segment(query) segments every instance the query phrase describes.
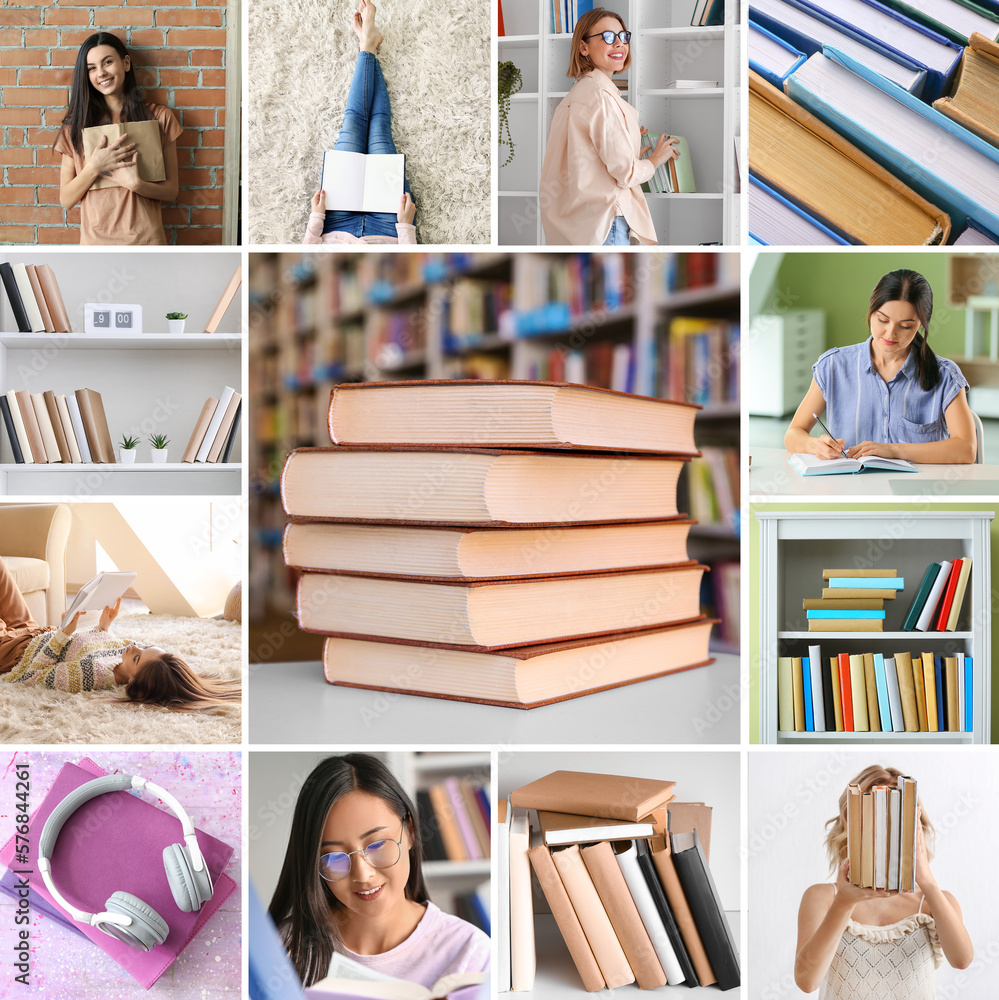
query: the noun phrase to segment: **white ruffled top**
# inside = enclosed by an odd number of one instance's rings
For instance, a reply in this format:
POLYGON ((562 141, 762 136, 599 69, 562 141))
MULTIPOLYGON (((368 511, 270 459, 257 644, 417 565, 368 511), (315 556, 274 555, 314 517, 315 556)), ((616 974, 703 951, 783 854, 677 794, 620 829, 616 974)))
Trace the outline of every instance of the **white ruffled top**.
POLYGON ((862 924, 852 921, 847 925, 819 994, 819 1000, 935 1000, 934 971, 943 962, 943 954, 932 915, 918 912, 885 926, 862 924))

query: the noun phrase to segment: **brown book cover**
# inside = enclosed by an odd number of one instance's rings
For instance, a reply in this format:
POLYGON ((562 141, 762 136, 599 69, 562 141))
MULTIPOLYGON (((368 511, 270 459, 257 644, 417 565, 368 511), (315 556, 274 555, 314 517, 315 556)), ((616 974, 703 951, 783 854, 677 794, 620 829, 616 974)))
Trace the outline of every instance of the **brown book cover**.
POLYGON ((26 265, 26 271, 41 317, 46 332, 50 333, 55 332, 52 316, 47 305, 43 290, 37 273, 35 265, 26 265))
POLYGON ((878 702, 876 678, 873 652, 865 652, 863 655, 867 700, 869 727, 870 732, 881 732, 879 706, 878 702))
POLYGON ((73 463, 82 463, 83 458, 77 442, 75 430, 72 423, 72 418, 69 410, 66 396, 61 394, 56 397, 57 408, 73 463))
POLYGON ((420 444, 445 447, 469 445, 524 449, 585 449, 693 456, 699 454, 692 433, 699 405, 628 394, 604 388, 557 382, 458 379, 454 380, 416 380, 370 383, 343 383, 332 390, 329 412, 330 439, 337 444, 420 444))
POLYGON ((875 578, 880 577, 891 578, 895 578, 898 574, 896 569, 877 569, 871 568, 865 569, 843 568, 823 568, 822 573, 823 579, 827 580, 836 577, 854 577, 875 578))
POLYGON ((30 394, 27 390, 19 390, 15 393, 28 439, 31 452, 35 463, 45 463, 49 462, 35 411, 30 394))
POLYGON ((956 630, 968 583, 970 576, 972 559, 968 556, 961 559, 961 569, 946 625, 946 631, 952 631, 956 630))
POLYGON ((428 790, 438 829, 449 861, 466 861, 468 857, 456 818, 444 784, 432 785, 428 790))
POLYGON ((960 718, 960 692, 959 688, 960 680, 958 672, 958 661, 956 656, 945 656, 944 660, 946 677, 946 708, 947 730, 951 732, 959 732, 963 730, 963 722, 960 718))
POLYGON ((895 667, 898 680, 903 716, 904 728, 906 732, 916 732, 920 729, 915 687, 912 669, 911 655, 907 652, 896 652, 894 658, 895 667))
POLYGON ((900 891, 915 891, 915 872, 916 860, 915 855, 917 835, 916 831, 918 798, 917 793, 917 782, 912 777, 899 775, 897 785, 902 791, 900 869, 899 885, 900 891))
POLYGON ((53 321, 54 333, 72 333, 72 328, 59 286, 51 266, 46 264, 35 265, 35 270, 44 294, 45 301, 53 321))
POLYGON ((703 803, 683 802, 674 801, 669 804, 668 808, 670 820, 669 829, 671 833, 688 833, 697 830, 706 859, 710 862, 710 846, 711 828, 713 808, 703 803))
POLYGON ((68 464, 73 462, 72 453, 66 436, 54 391, 48 389, 42 393, 44 401, 52 427, 58 450, 62 462, 68 464))
POLYGON ((802 610, 849 610, 853 609, 860 610, 884 610, 884 600, 871 598, 836 599, 806 598, 802 600, 802 610))
POLYGON ((717 981, 674 865, 670 849, 669 837, 657 836, 650 841, 651 855, 676 923, 701 987, 712 985, 717 981))
POLYGON ((230 431, 242 397, 240 393, 234 391, 224 413, 216 434, 215 440, 210 449, 207 458, 208 463, 217 463, 230 431))
POLYGON ((842 700, 838 664, 838 657, 834 656, 829 658, 829 668, 831 673, 834 711, 836 723, 836 731, 840 732, 844 731, 842 700))
POLYGON ((36 419, 49 463, 57 463, 62 461, 58 445, 42 392, 30 393, 31 402, 35 412, 36 419))
POLYGON ((861 886, 862 823, 863 819, 862 808, 862 793, 861 788, 858 784, 852 783, 847 787, 847 854, 849 862, 849 881, 854 885, 861 886))
POLYGON ((219 401, 217 398, 209 398, 204 405, 188 444, 181 459, 182 463, 193 463, 203 440, 208 426, 211 421, 219 401))
POLYGON ((101 438, 98 431, 92 406, 91 390, 80 389, 75 392, 85 433, 91 454, 92 459, 94 463, 103 463, 107 461, 104 456, 101 438))
POLYGON ((883 631, 883 620, 879 619, 812 619, 808 620, 809 631, 818 632, 878 632, 883 631))
POLYGON ((934 659, 932 652, 922 652, 921 658, 926 706, 926 719, 929 732, 939 732, 934 659))
POLYGON ((860 589, 842 588, 822 588, 821 595, 823 599, 839 599, 868 598, 888 600, 894 600, 897 595, 896 590, 867 588, 860 589))
POLYGON ((861 877, 860 886, 865 887, 873 887, 874 883, 874 806, 873 793, 868 792, 861 794, 862 816, 861 843, 861 877))
MULTIPOLYGON (((99 143, 102 136, 106 136, 109 144, 126 132, 127 138, 122 145, 136 144, 138 174, 141 180, 154 183, 164 181, 166 177, 162 148, 161 126, 158 120, 154 118, 145 121, 122 122, 83 128, 82 133, 85 159, 89 158, 99 143)), ((91 185, 91 189, 111 188, 121 186, 114 178, 114 170, 102 175, 91 185)))
POLYGON ((791 657, 791 672, 794 727, 795 732, 805 732, 804 696, 803 687, 803 666, 801 657, 791 657))
POLYGON ((241 265, 238 265, 207 322, 203 332, 208 334, 215 333, 218 325, 241 284, 242 272, 241 265))
POLYGON ((636 822, 674 796, 676 781, 623 776, 608 774, 559 770, 551 773, 512 792, 510 796, 511 805, 520 807, 579 814, 604 815, 609 818, 636 822))
POLYGON ((911 662, 913 681, 917 708, 918 730, 924 732, 929 731, 927 705, 923 670, 921 657, 917 654, 914 658, 910 658, 911 662))
POLYGON ((866 678, 863 654, 849 654, 849 670, 851 689, 851 704, 853 719, 853 730, 857 732, 870 732, 870 721, 868 717, 868 702, 866 688, 866 678))
POLYGON ((933 107, 994 146, 999 147, 999 43, 976 31, 969 37, 969 45, 965 50, 951 95, 939 99, 933 103, 933 107))
POLYGON ((639 989, 654 989, 666 985, 666 976, 615 856, 610 842, 605 841, 581 848, 580 853, 602 904, 633 971, 639 989))
MULTIPOLYGON (((325 680, 335 685, 521 709, 532 709, 704 666, 715 661, 708 656, 708 639, 714 620, 701 617, 690 623, 567 641, 509 648, 494 652, 444 648, 438 644, 330 637, 325 641, 323 655, 325 680)), ((650 817, 655 824, 663 821, 655 812, 650 817)))
POLYGON ((604 989, 605 983, 590 946, 547 847, 540 846, 529 850, 528 856, 552 913, 587 992, 597 992, 604 989))
POLYGON ((949 216, 906 185, 831 128, 750 69, 749 74, 749 146, 750 168, 755 174, 818 217, 829 221, 856 245, 897 245, 946 244, 952 227, 949 216))

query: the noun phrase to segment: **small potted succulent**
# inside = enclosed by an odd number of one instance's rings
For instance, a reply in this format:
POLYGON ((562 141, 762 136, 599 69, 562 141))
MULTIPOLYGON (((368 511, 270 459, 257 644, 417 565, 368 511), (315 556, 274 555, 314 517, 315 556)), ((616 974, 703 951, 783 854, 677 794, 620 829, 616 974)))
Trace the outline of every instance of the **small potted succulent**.
POLYGON ((119 445, 119 461, 123 464, 134 464, 136 455, 136 450, 138 442, 137 438, 127 435, 123 435, 119 445))
POLYGON ((162 464, 167 462, 169 439, 166 434, 150 434, 148 439, 151 446, 151 458, 153 463, 162 464))
POLYGON ((168 322, 169 334, 182 334, 184 331, 185 321, 188 314, 179 312, 171 312, 166 314, 166 318, 168 322))

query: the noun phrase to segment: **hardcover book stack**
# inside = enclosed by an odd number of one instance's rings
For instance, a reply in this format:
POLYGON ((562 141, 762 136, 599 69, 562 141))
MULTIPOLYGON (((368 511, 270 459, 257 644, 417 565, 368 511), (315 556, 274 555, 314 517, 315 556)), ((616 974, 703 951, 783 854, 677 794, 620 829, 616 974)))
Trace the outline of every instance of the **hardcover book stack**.
POLYGON ((750 0, 750 168, 760 192, 751 201, 749 228, 755 242, 778 244, 907 244, 955 242, 969 232, 994 243, 999 223, 999 5, 993 0, 935 0, 934 4, 883 0, 750 0), (937 149, 931 164, 919 150, 937 149))
POLYGON ((847 791, 847 846, 849 865, 849 880, 854 885, 894 891, 910 892, 915 890, 916 844, 918 816, 917 781, 909 776, 898 776, 897 786, 875 785, 865 793, 857 783, 849 785, 847 791))
POLYGON ((841 631, 845 632, 868 631, 883 631, 885 615, 884 600, 894 600, 897 593, 904 589, 904 581, 894 569, 822 569, 824 584, 820 598, 803 600, 803 607, 806 612, 809 631, 841 631))
POLYGON ((508 860, 500 854, 500 916, 509 918, 509 947, 501 936, 498 974, 499 990, 524 991, 533 988, 537 958, 530 876, 532 867, 587 992, 634 983, 644 990, 683 983, 688 986, 717 984, 724 991, 740 985, 737 949, 708 866, 711 808, 701 803, 675 803, 675 782, 558 770, 511 793, 508 819, 500 818, 500 844, 507 847, 508 860), (537 810, 541 843, 533 847, 528 810, 537 810))
POLYGON ((286 564, 302 570, 298 587, 298 619, 303 630, 325 634, 324 668, 327 681, 344 685, 527 708, 706 664, 711 621, 698 612, 703 567, 687 559, 686 540, 690 524, 676 508, 676 482, 684 462, 697 453, 692 434, 696 406, 559 383, 451 381, 339 385, 332 394, 329 419, 333 447, 299 449, 289 456, 282 475, 282 500, 292 521, 285 530, 286 564))

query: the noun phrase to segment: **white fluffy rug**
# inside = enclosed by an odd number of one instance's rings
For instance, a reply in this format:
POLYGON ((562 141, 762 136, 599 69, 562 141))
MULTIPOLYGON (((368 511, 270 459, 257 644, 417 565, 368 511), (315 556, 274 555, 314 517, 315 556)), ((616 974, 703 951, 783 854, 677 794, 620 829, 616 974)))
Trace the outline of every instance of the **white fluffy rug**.
MULTIPOLYGON (((241 708, 238 702, 211 712, 174 712, 158 707, 116 703, 108 699, 123 697, 117 690, 83 693, 74 695, 3 683, 0 687, 0 743, 41 744, 203 744, 240 743, 241 737, 241 708)), ((140 643, 156 645, 181 656, 196 673, 210 673, 223 679, 238 679, 241 675, 241 625, 235 622, 145 614, 120 616, 111 630, 119 636, 140 643)))
MULTIPOLYGON (((379 0, 376 20, 384 37, 379 56, 390 97, 396 148, 407 156, 407 174, 417 208, 416 223, 419 243, 435 244, 489 243, 491 113, 490 3, 453 3, 448 0, 379 0)), ((255 0, 247 6, 249 26, 248 185, 248 230, 250 243, 300 243, 308 220, 310 198, 319 187, 323 151, 332 148, 339 132, 358 47, 350 22, 357 1, 255 0)))

